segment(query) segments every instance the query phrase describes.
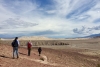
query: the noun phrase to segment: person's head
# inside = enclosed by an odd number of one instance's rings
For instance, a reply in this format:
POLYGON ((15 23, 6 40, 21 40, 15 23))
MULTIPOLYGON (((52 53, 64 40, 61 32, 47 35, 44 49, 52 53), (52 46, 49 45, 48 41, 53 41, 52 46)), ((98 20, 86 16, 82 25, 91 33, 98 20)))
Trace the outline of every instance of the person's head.
POLYGON ((31 40, 28 41, 31 42, 31 40))
POLYGON ((17 38, 19 37, 15 37, 15 40, 19 39, 17 38))

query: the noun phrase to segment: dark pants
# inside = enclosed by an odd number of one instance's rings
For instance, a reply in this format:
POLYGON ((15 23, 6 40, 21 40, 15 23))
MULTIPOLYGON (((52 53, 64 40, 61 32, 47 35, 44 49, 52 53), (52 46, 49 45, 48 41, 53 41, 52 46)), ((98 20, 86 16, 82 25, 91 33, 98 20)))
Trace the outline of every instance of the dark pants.
POLYGON ((37 51, 39 52, 39 57, 41 53, 41 51, 37 51))
POLYGON ((28 48, 28 56, 30 56, 31 50, 31 48, 28 48))
POLYGON ((16 54, 17 58, 19 58, 18 53, 18 47, 13 47, 13 57, 14 59, 16 54))

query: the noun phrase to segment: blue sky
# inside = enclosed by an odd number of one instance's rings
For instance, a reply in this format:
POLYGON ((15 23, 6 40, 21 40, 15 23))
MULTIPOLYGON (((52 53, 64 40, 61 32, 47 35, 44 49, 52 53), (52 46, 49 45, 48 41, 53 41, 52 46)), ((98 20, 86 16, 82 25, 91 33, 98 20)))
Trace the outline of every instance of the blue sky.
POLYGON ((55 38, 69 38, 78 37, 82 37, 94 34, 99 34, 100 32, 100 0, 0 0, 0 37, 4 37, 9 38, 7 37, 24 36, 43 36, 55 38))

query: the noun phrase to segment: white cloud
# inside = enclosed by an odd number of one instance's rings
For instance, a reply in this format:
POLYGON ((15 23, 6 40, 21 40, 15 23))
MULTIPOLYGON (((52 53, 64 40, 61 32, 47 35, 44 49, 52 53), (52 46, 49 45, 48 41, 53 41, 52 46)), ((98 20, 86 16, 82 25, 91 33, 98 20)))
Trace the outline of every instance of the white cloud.
MULTIPOLYGON (((100 25, 100 23, 93 23, 93 21, 100 17, 99 11, 100 5, 100 4, 99 0, 87 0, 89 1, 81 0, 51 0, 54 1, 54 5, 51 5, 49 6, 54 8, 50 9, 44 9, 44 8, 39 5, 41 4, 36 3, 35 0, 33 1, 35 2, 31 2, 31 0, 26 0, 28 1, 22 0, 24 1, 15 0, 15 2, 11 2, 7 3, 2 0, 1 2, 0 0, 0 24, 0 34, 10 32, 15 32, 16 34, 20 34, 24 33, 23 31, 27 31, 25 33, 28 34, 30 31, 30 33, 35 32, 39 32, 43 31, 45 32, 49 30, 54 32, 58 32, 58 35, 57 33, 53 35, 52 33, 52 35, 56 37, 58 36, 67 37, 84 36, 84 34, 88 32, 80 32, 83 33, 82 35, 78 35, 72 31, 76 28, 80 30, 81 30, 81 27, 84 26, 87 28, 92 28, 92 27, 100 25), (15 20, 13 21, 9 21, 11 22, 7 23, 9 18, 13 18, 15 20), (8 29, 3 30, 3 24, 4 26, 6 25, 8 29), (34 26, 31 25, 34 24, 34 23, 39 25, 34 26), (14 26, 16 27, 16 30, 13 30, 14 26), (10 24, 13 24, 11 27, 10 24), (69 16, 71 17, 66 17, 69 16), (4 22, 5 21, 7 22, 4 22)), ((98 33, 100 32, 95 30, 90 33, 94 33, 94 32, 98 33)), ((47 36, 52 36, 48 34, 47 34, 47 36)), ((85 35, 89 35, 87 34, 85 34, 85 35)))
POLYGON ((52 14, 56 13, 56 10, 50 10, 46 11, 48 14, 52 14))
POLYGON ((0 21, 2 21, 14 16, 16 15, 14 14, 8 10, 0 4, 0 21))

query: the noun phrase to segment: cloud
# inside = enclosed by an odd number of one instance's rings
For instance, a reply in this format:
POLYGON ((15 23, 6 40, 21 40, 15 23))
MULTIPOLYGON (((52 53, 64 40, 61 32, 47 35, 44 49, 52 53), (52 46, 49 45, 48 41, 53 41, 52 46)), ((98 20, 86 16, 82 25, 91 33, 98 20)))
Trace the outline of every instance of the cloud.
POLYGON ((90 0, 86 1, 83 0, 79 1, 74 5, 74 9, 71 10, 69 14, 68 13, 66 17, 68 18, 72 18, 71 17, 79 15, 85 12, 86 12, 92 8, 96 5, 96 0, 90 0), (75 9, 75 7, 76 7, 76 8, 75 9))
POLYGON ((96 23, 100 23, 100 18, 97 19, 92 22, 96 23))
POLYGON ((34 32, 35 35, 51 35, 56 34, 58 33, 51 30, 46 30, 46 31, 34 32))
POLYGON ((96 26, 96 27, 91 28, 95 30, 100 30, 100 26, 96 26))
POLYGON ((37 23, 26 22, 22 20, 19 19, 21 18, 12 19, 14 18, 10 18, 6 20, 0 23, 3 23, 1 24, 0 25, 0 29, 11 29, 14 28, 12 29, 23 28, 32 27, 38 25, 37 23))
POLYGON ((42 31, 21 31, 17 32, 19 31, 15 32, 17 31, 8 33, 6 32, 0 33, 0 36, 8 38, 8 37, 12 38, 17 36, 21 37, 19 36, 46 36, 51 35, 48 37, 54 37, 55 35, 58 36, 56 35, 61 33, 50 30, 46 30, 42 31))
POLYGON ((0 22, 6 20, 7 19, 15 16, 15 14, 6 9, 0 2, 0 22))
POLYGON ((71 17, 70 20, 79 22, 84 21, 86 21, 90 18, 92 17, 89 15, 81 15, 79 16, 71 17))
POLYGON ((100 0, 90 0, 86 1, 82 0, 12 0, 14 1, 10 0, 8 1, 6 0, 0 0, 0 34, 6 35, 10 36, 10 34, 15 35, 15 34, 19 36, 26 35, 38 35, 36 36, 43 35, 49 37, 75 37, 87 35, 94 33, 100 33, 98 30, 99 30, 100 22, 99 24, 100 13, 99 15, 100 9, 100 0))
POLYGON ((19 1, 21 0, 15 0, 11 1, 13 0, 5 1, 7 0, 2 0, 2 5, 8 10, 16 14, 21 14, 29 12, 27 11, 35 10, 38 6, 35 2, 35 0, 33 0, 33 2, 30 0, 26 0, 28 1, 24 0, 19 1))
POLYGON ((39 8, 43 8, 45 10, 50 10, 54 8, 53 6, 54 4, 53 0, 35 0, 38 5, 39 3, 39 8))
POLYGON ((77 28, 73 29, 73 32, 79 34, 94 34, 92 33, 96 34, 100 32, 97 32, 100 30, 100 26, 89 27, 81 26, 83 27, 79 29, 77 28), (94 33, 94 31, 95 31, 95 32, 94 33))
POLYGON ((42 31, 35 31, 31 32, 33 31, 27 31, 29 32, 25 31, 22 33, 25 33, 24 36, 48 36, 48 34, 50 38, 50 36, 53 37, 58 34, 60 34, 60 33, 55 31, 49 30, 46 30, 42 31))
POLYGON ((73 30, 74 33, 83 34, 84 30, 85 32, 85 27, 83 25, 81 29, 76 28, 74 29, 73 30))

